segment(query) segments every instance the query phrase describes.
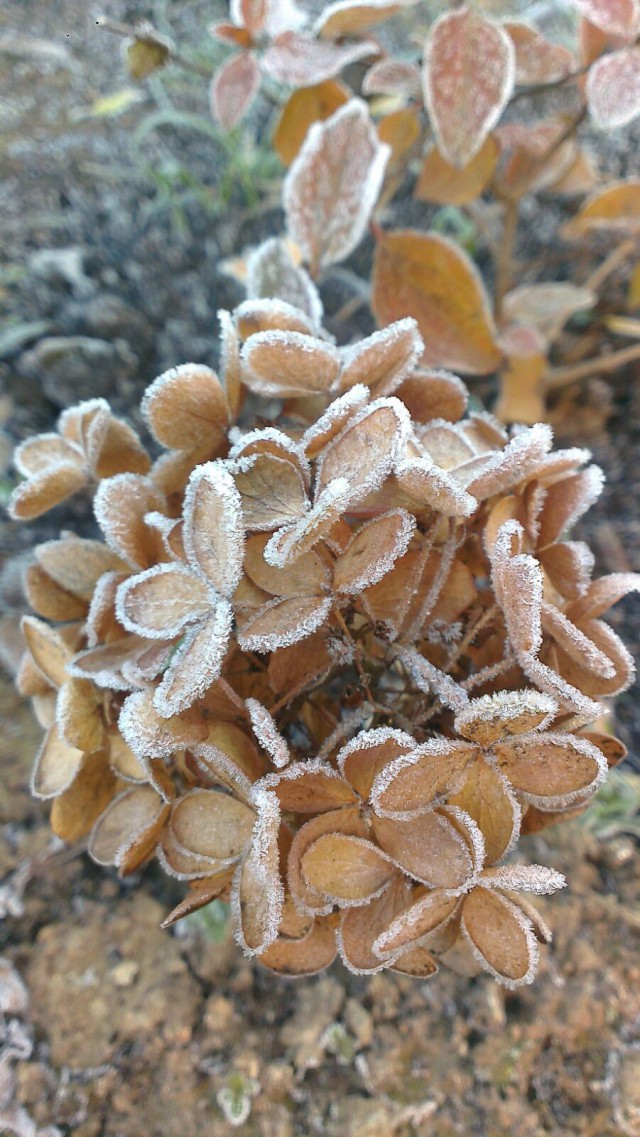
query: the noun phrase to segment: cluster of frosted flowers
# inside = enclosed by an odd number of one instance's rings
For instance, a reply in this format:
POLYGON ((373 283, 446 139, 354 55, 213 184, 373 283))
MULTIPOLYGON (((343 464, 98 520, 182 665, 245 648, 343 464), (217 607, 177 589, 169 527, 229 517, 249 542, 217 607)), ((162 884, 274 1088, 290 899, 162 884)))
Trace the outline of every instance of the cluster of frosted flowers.
POLYGON ((508 433, 488 415, 467 413, 465 387, 450 373, 419 368, 423 345, 413 319, 404 319, 348 348, 337 348, 309 314, 285 302, 253 299, 222 315, 221 380, 205 365, 185 364, 163 375, 148 388, 141 409, 159 457, 152 460, 135 433, 98 398, 63 413, 57 433, 38 436, 20 446, 15 461, 24 478, 12 497, 13 517, 35 518, 77 491, 91 491, 101 539, 64 534, 37 547, 24 584, 35 615, 22 621, 27 650, 17 680, 47 732, 33 773, 33 793, 52 802, 52 829, 67 841, 87 837, 94 860, 130 874, 153 856, 185 885, 186 897, 166 919, 167 925, 217 898, 229 900, 237 943, 274 972, 304 976, 328 966, 337 954, 357 974, 389 969, 426 978, 442 963, 469 974, 482 967, 511 988, 532 980, 548 929, 526 896, 563 887, 559 872, 514 858, 520 836, 582 810, 624 748, 612 737, 591 728, 607 699, 630 683, 633 661, 601 615, 639 580, 621 573, 593 580, 590 549, 566 534, 601 491, 602 477, 584 449, 551 450, 551 431, 544 424, 508 433))

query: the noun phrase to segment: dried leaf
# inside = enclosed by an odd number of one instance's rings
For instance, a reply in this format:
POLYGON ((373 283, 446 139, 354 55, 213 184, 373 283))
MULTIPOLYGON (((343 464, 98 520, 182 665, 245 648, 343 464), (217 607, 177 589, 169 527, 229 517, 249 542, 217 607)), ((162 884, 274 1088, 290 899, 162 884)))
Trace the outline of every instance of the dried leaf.
POLYGON ((365 839, 340 833, 328 833, 317 838, 300 859, 303 878, 313 889, 335 902, 347 906, 364 904, 373 899, 395 874, 397 870, 372 842, 365 839))
POLYGON ((413 319, 405 319, 391 325, 361 341, 345 352, 338 385, 342 391, 361 384, 369 388, 379 396, 390 395, 414 369, 425 347, 418 332, 416 323, 413 319))
POLYGON ((396 510, 380 516, 365 524, 354 536, 336 564, 334 575, 334 590, 349 595, 357 595, 365 589, 379 582, 407 550, 415 528, 415 519, 403 510, 396 510))
POLYGON ((453 165, 462 168, 472 160, 499 119, 511 95, 515 80, 515 51, 512 41, 504 29, 470 8, 465 6, 439 17, 432 26, 425 48, 423 77, 425 100, 441 154, 453 165))
MULTIPOLYGON (((313 123, 326 121, 341 106, 347 102, 350 96, 348 88, 335 80, 329 79, 324 82, 310 86, 305 86, 293 92, 285 105, 277 122, 273 137, 273 144, 285 166, 290 166, 299 152, 313 123)), ((271 296, 279 293, 266 293, 271 296)))
POLYGON ((624 232, 637 233, 640 229, 640 180, 628 179, 629 180, 611 183, 603 190, 599 189, 587 199, 575 216, 561 228, 562 236, 570 240, 578 240, 591 233, 610 232, 614 234, 624 232))
POLYGON ((142 413, 154 437, 164 446, 175 449, 195 450, 201 447, 215 448, 222 439, 228 420, 228 414, 225 396, 215 372, 201 364, 183 364, 164 373, 155 380, 147 390, 141 404, 142 413))
POLYGON ((366 42, 338 45, 322 42, 300 33, 288 31, 278 36, 268 47, 261 57, 261 69, 271 78, 284 84, 301 88, 319 84, 334 77, 350 64, 375 53, 375 47, 366 42))
POLYGON ((422 361, 428 365, 451 367, 464 373, 480 374, 495 370, 501 359, 488 299, 479 273, 465 253, 450 241, 436 234, 407 230, 383 233, 377 243, 372 282, 372 305, 379 324, 384 325, 410 315, 415 318, 426 346, 422 361))
POLYGON ((574 4, 583 16, 593 25, 612 36, 631 37, 640 24, 640 11, 636 0, 573 0, 574 4))
POLYGON ((249 257, 247 263, 247 278, 246 285, 249 298, 271 297, 285 302, 305 313, 314 328, 319 327, 323 314, 323 306, 318 292, 307 272, 296 263, 292 256, 287 242, 279 238, 270 238, 257 247, 249 257))
POLYGON ((436 146, 432 147, 424 159, 414 192, 415 197, 421 200, 443 205, 463 206, 470 203, 483 193, 489 184, 497 166, 500 153, 499 145, 493 136, 488 136, 475 156, 463 168, 459 168, 444 159, 436 146))
POLYGON ((416 65, 393 59, 388 57, 375 63, 367 71, 362 84, 362 91, 364 95, 387 95, 398 96, 417 100, 421 92, 421 84, 420 73, 416 65))
POLYGON ((521 910, 505 898, 486 889, 476 888, 466 897, 462 910, 461 928, 479 962, 507 987, 515 987, 532 982, 537 968, 538 954, 537 945, 530 922, 521 910))
POLYGON ((190 561, 223 597, 230 598, 240 580, 244 549, 244 530, 241 498, 231 473, 222 462, 212 462, 196 467, 189 481, 184 500, 184 546, 190 561))
POLYGON ((314 275, 317 271, 345 258, 361 240, 378 196, 390 150, 379 143, 365 103, 353 98, 324 122, 312 124, 303 146, 291 167, 284 184, 283 197, 289 232, 300 248, 314 275))
POLYGON ((533 85, 556 82, 571 73, 576 68, 576 63, 570 51, 561 44, 550 42, 539 32, 525 23, 518 21, 507 21, 502 25, 514 44, 516 61, 516 84, 533 85))
POLYGON ((305 334, 273 330, 253 335, 245 344, 242 352, 243 380, 249 389, 260 395, 282 397, 327 392, 337 380, 340 367, 340 358, 337 350, 330 345, 305 334))

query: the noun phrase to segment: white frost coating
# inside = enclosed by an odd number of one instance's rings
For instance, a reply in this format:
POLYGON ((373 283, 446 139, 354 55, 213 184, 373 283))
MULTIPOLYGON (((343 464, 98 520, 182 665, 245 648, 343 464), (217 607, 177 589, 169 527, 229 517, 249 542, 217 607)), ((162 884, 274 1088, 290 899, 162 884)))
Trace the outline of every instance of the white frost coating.
POLYGON ((552 447, 553 435, 551 428, 548 424, 539 423, 515 435, 503 450, 492 454, 485 469, 465 487, 480 500, 506 491, 537 472, 538 465, 552 447))
POLYGON ((243 772, 230 755, 209 742, 189 743, 189 749, 199 766, 209 777, 213 777, 219 784, 233 791, 235 795, 246 804, 250 804, 252 789, 252 784, 248 776, 243 772))
POLYGON ((99 630, 100 624, 105 614, 114 607, 117 587, 125 578, 122 573, 109 571, 102 574, 98 579, 90 602, 85 625, 85 631, 88 647, 96 647, 101 641, 99 630))
POLYGON ((478 721, 489 723, 497 722, 505 725, 505 731, 509 724, 523 715, 540 714, 544 716, 535 731, 543 731, 555 716, 558 710, 558 703, 548 695, 532 689, 525 689, 516 691, 502 691, 472 699, 467 706, 458 713, 454 720, 454 727, 459 733, 464 734, 466 726, 478 721))
POLYGON ((477 824, 468 813, 455 806, 446 806, 440 809, 441 814, 453 819, 462 831, 472 857, 473 869, 473 876, 465 886, 470 889, 472 880, 476 880, 483 867, 486 857, 486 848, 483 833, 477 824))
POLYGON ((285 433, 274 427, 265 427, 242 433, 237 427, 238 435, 234 439, 228 456, 229 460, 238 459, 253 453, 271 453, 271 449, 263 450, 260 445, 263 442, 275 444, 282 452, 282 457, 292 459, 300 468, 306 479, 310 478, 311 468, 302 445, 296 442, 285 433))
MULTIPOLYGON (((290 601, 277 598, 262 606, 255 615, 238 633, 238 645, 245 650, 268 653, 283 647, 290 646, 312 635, 324 622, 328 615, 332 605, 332 599, 317 597, 317 604, 296 627, 290 627, 282 632, 262 633, 251 633, 251 627, 264 613, 290 601)), ((293 598, 302 601, 311 598, 293 598)))
MULTIPOLYGON (((418 923, 423 913, 444 899, 461 899, 467 889, 463 886, 458 889, 437 888, 432 890, 416 902, 409 908, 398 914, 389 925, 387 929, 374 940, 372 946, 372 952, 386 961, 395 957, 397 953, 411 948, 417 941, 412 941, 409 933, 418 923), (387 946, 399 933, 408 932, 406 941, 400 947, 389 952, 387 946)), ((441 922, 433 927, 430 932, 420 936, 420 943, 427 942, 430 936, 438 932, 455 916, 459 906, 455 906, 453 911, 444 917, 441 922)))
POLYGON ((134 567, 142 567, 131 556, 130 546, 137 543, 135 529, 144 515, 151 510, 160 511, 165 502, 163 496, 148 478, 134 473, 120 473, 100 481, 93 500, 94 515, 110 549, 134 567))
POLYGON ((300 449, 305 453, 327 434, 342 426, 355 412, 366 404, 370 397, 370 390, 363 384, 356 384, 346 392, 333 401, 316 421, 305 431, 300 442, 300 449))
POLYGON ((553 695, 563 707, 585 717, 584 722, 594 722, 601 714, 606 714, 608 710, 606 706, 588 697, 561 677, 558 673, 531 654, 523 654, 517 659, 526 677, 543 690, 553 695))
MULTIPOLYGON (((441 805, 444 797, 443 793, 418 806, 405 810, 391 810, 381 805, 381 799, 400 773, 422 763, 425 758, 467 754, 470 762, 477 753, 477 746, 470 743, 442 738, 435 738, 416 746, 408 753, 399 755, 386 765, 375 777, 370 794, 370 802, 376 814, 381 817, 399 821, 413 820, 441 805)), ((458 772, 457 778, 458 782, 464 774, 464 770, 458 772)), ((457 781, 452 773, 452 785, 457 781)), ((448 786, 446 792, 451 792, 452 786, 448 786)))
POLYGON ((477 884, 482 887, 504 889, 532 893, 540 895, 551 894, 565 887, 567 883, 565 876, 561 873, 551 868, 536 864, 511 864, 493 867, 485 870, 478 879, 477 884))
POLYGON ((277 937, 285 896, 284 887, 280 879, 278 867, 278 836, 281 818, 279 802, 276 795, 263 790, 257 790, 253 799, 257 815, 249 845, 239 866, 232 886, 231 903, 237 941, 247 956, 261 955, 277 937), (248 907, 248 899, 241 897, 243 872, 251 872, 253 878, 251 892, 255 898, 252 902, 262 908, 263 938, 257 946, 251 948, 246 942, 243 930, 243 908, 248 907))
MULTIPOLYGON (((116 595, 116 616, 121 625, 128 631, 146 638, 166 640, 178 635, 188 624, 201 619, 207 612, 208 604, 204 597, 203 584, 188 567, 176 563, 155 565, 125 580, 118 588, 116 595), (158 603, 163 616, 161 628, 137 622, 127 614, 127 603, 130 596, 139 586, 167 575, 184 580, 187 586, 184 591, 188 593, 193 587, 193 598, 190 602, 191 610, 186 612, 184 598, 179 603, 180 614, 175 616, 173 620, 164 617, 164 612, 170 613, 172 601, 163 594, 158 603)), ((153 597, 148 597, 146 603, 149 608, 153 608, 153 597)))
POLYGON ((468 703, 468 696, 465 690, 448 675, 437 668, 412 648, 398 649, 397 656, 410 673, 411 677, 422 692, 429 693, 434 693, 443 704, 458 712, 464 709, 468 703))
POLYGON ((602 650, 558 609, 554 606, 543 602, 541 606, 542 629, 555 640, 557 645, 580 664, 586 664, 593 675, 599 678, 609 679, 615 676, 616 670, 612 662, 602 650))
MULTIPOLYGON (((608 763, 599 748, 585 738, 566 734, 548 732, 541 736, 535 734, 521 736, 513 742, 530 740, 532 747, 538 742, 542 745, 553 745, 565 750, 573 750, 589 758, 596 764, 597 772, 591 783, 572 792, 554 795, 541 795, 520 791, 522 798, 528 802, 546 810, 561 809, 580 800, 586 795, 591 795, 605 782, 608 772, 608 763)), ((553 763, 559 768, 560 760, 556 755, 553 763)))
POLYGON ((541 520, 542 537, 548 542, 557 538, 564 532, 569 532, 580 518, 586 513, 600 496, 605 485, 605 475, 599 466, 592 464, 587 469, 572 477, 555 482, 548 490, 541 520), (556 506, 555 497, 560 494, 558 515, 553 526, 544 517, 545 507, 552 502, 556 506))
POLYGON ((260 746, 269 753, 274 765, 278 768, 284 767, 289 763, 291 756, 287 743, 278 730, 275 722, 269 711, 257 699, 249 698, 244 702, 249 713, 253 729, 260 746))
POLYGON ((276 789, 285 782, 291 782, 310 775, 321 775, 327 779, 336 781, 342 784, 342 779, 339 773, 325 761, 318 757, 314 757, 307 760, 294 762, 278 773, 271 772, 266 774, 260 779, 260 783, 255 787, 255 791, 276 789))
POLYGON ((393 741, 399 746, 412 750, 416 747, 416 741, 412 736, 403 731, 388 727, 381 727, 363 731, 348 742, 339 752, 336 758, 337 764, 342 775, 346 777, 345 770, 345 764, 348 758, 356 753, 381 746, 388 742, 393 741))
POLYGON ((518 924, 525 936, 529 964, 526 972, 522 978, 514 980, 507 978, 499 973, 476 946, 466 926, 464 915, 464 904, 462 909, 461 930, 474 958, 484 970, 489 972, 499 983, 509 989, 514 989, 533 983, 537 971, 539 959, 539 946, 533 930, 532 922, 518 907, 501 894, 500 899, 518 924))
POLYGON ((354 414, 347 422, 341 433, 334 438, 321 455, 317 463, 316 501, 333 481, 346 478, 349 484, 348 505, 355 505, 380 488, 386 479, 403 459, 405 447, 412 433, 412 422, 408 410, 400 400, 392 396, 375 400, 354 414), (382 409, 390 409, 396 421, 394 433, 385 450, 381 452, 375 465, 363 476, 362 465, 369 461, 366 448, 362 440, 363 433, 362 424, 382 409), (350 467, 345 469, 346 463, 342 460, 332 477, 327 477, 326 470, 335 460, 336 453, 344 449, 344 441, 350 434, 353 440, 353 452, 350 456, 350 467))
POLYGON ((25 440, 14 450, 12 458, 14 466, 23 477, 31 478, 44 470, 48 472, 61 464, 84 466, 84 455, 82 449, 75 443, 54 432, 47 432, 25 440), (52 452, 47 454, 50 446, 52 452), (38 455, 35 460, 33 455, 38 455))
POLYGON ((514 88, 516 73, 516 56, 513 42, 505 30, 471 9, 465 7, 457 11, 445 12, 431 26, 424 52, 423 73, 423 89, 425 102, 440 152, 449 163, 460 168, 468 164, 479 151, 488 135, 499 120, 514 88), (455 51, 450 47, 453 40, 455 51))
POLYGON ((164 551, 166 556, 172 563, 178 560, 175 549, 171 546, 171 536, 175 528, 180 524, 180 520, 172 519, 167 517, 157 510, 153 510, 145 514, 144 519, 145 524, 151 529, 159 533, 161 538, 164 551))
POLYGON ((280 238, 269 238, 256 248, 248 257, 246 287, 249 298, 273 297, 286 302, 303 311, 311 321, 314 330, 319 331, 322 323, 323 315, 323 306, 318 290, 307 272, 295 263, 285 241, 280 238))
POLYGON ((263 555, 265 562, 275 568, 283 568, 299 556, 313 548, 317 541, 326 536, 328 531, 345 508, 349 500, 349 482, 344 478, 336 478, 325 487, 313 506, 299 521, 288 526, 284 526, 271 537, 264 548, 263 555))
POLYGON ((149 729, 148 716, 149 691, 141 690, 129 695, 125 701, 118 719, 118 728, 123 738, 134 754, 147 768, 150 758, 168 758, 186 747, 185 741, 172 734, 159 723, 155 729, 149 729))
POLYGON ((301 250, 307 262, 318 270, 345 259, 361 240, 378 197, 391 151, 390 147, 380 144, 366 104, 358 99, 351 99, 326 120, 311 126, 301 149, 288 171, 283 188, 283 199, 289 233, 301 250))
POLYGON ((398 463, 395 473, 402 485, 413 495, 426 501, 431 507, 447 516, 467 517, 472 515, 478 507, 477 499, 466 491, 444 470, 433 462, 430 456, 426 455, 420 457, 404 459, 398 463))
POLYGON ((209 618, 187 630, 181 644, 177 647, 154 697, 154 705, 159 714, 165 717, 171 717, 190 707, 194 701, 202 697, 211 685, 219 676, 233 626, 233 609, 230 603, 221 598, 209 618), (189 680, 181 694, 171 696, 170 688, 179 674, 184 671, 194 642, 208 628, 210 637, 206 654, 199 653, 197 668, 193 668, 189 680))
POLYGON ((122 664, 141 650, 141 645, 135 642, 132 644, 128 636, 125 641, 117 641, 111 644, 101 645, 79 652, 68 665, 67 669, 71 677, 91 680, 97 687, 121 691, 128 691, 139 685, 128 681, 122 670, 122 664))
POLYGON ((241 360, 243 368, 243 381, 248 388, 260 396, 282 397, 325 393, 329 390, 338 374, 340 358, 336 347, 314 336, 294 331, 267 330, 255 333, 245 343, 241 351, 241 360), (262 347, 276 349, 280 357, 278 362, 270 358, 267 365, 260 357, 262 347))
MULTIPOLYGON (((234 310, 234 316, 237 324, 244 319, 260 319, 263 315, 272 320, 276 325, 282 319, 287 323, 294 325, 290 328, 281 328, 275 327, 271 330, 286 332, 293 331, 315 337, 317 333, 317 329, 307 314, 298 306, 283 299, 269 296, 258 298, 251 298, 244 301, 234 310)), ((259 333, 257 329, 246 338, 259 333)))
POLYGON ((619 128, 633 121, 640 113, 640 50, 636 45, 628 48, 615 51, 599 58, 590 66, 586 82, 586 95, 589 108, 595 126, 601 130, 607 130, 619 128))
POLYGON ((104 398, 99 397, 83 401, 63 411, 58 418, 57 425, 60 434, 68 438, 75 438, 80 434, 82 443, 84 441, 82 429, 85 425, 85 420, 90 416, 96 416, 100 413, 105 423, 111 418, 111 409, 108 403, 104 398))
POLYGON ((183 511, 184 524, 183 535, 184 546, 189 562, 197 573, 227 599, 232 596, 241 578, 244 554, 244 530, 241 497, 231 474, 223 461, 212 461, 196 467, 191 476, 185 492, 183 511), (218 499, 216 524, 214 533, 205 533, 204 529, 194 530, 194 510, 197 503, 198 490, 203 483, 210 488, 218 499))
POLYGON ((350 578, 348 587, 340 590, 348 595, 357 595, 366 588, 371 587, 379 582, 388 573, 407 550, 416 528, 415 518, 404 510, 398 508, 376 518, 362 527, 354 536, 346 547, 343 556, 347 558, 352 542, 366 530, 371 528, 375 531, 383 521, 396 517, 399 521, 399 526, 395 535, 395 544, 376 560, 368 564, 361 572, 359 576, 350 578))
POLYGON ((381 386, 377 394, 390 395, 414 369, 421 357, 425 346, 419 332, 417 323, 411 316, 393 323, 351 346, 346 347, 342 352, 343 364, 338 382, 339 388, 350 387, 349 370, 353 367, 357 372, 359 362, 377 348, 392 347, 405 337, 411 341, 403 360, 381 386))

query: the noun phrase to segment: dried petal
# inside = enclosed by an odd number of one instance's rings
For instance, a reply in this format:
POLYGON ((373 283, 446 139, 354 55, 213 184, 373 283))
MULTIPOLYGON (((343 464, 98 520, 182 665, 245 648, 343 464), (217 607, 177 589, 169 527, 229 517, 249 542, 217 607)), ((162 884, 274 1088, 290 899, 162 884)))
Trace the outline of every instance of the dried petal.
POLYGON ((183 364, 164 373, 156 379, 146 391, 141 407, 143 415, 154 437, 163 445, 172 449, 193 451, 203 447, 215 448, 222 438, 227 424, 228 414, 226 399, 218 378, 212 370, 201 364, 183 364))

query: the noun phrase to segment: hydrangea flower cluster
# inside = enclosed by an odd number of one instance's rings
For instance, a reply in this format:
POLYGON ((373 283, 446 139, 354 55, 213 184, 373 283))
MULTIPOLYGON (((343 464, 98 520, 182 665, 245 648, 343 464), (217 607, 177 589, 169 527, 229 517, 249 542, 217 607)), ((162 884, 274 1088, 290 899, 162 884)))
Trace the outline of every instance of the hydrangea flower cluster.
POLYGON ((64 535, 37 548, 24 585, 35 615, 23 621, 27 649, 17 681, 47 732, 33 773, 33 794, 52 801, 51 826, 66 841, 88 836, 92 858, 127 875, 156 855, 165 871, 186 883, 186 897, 164 922, 168 925, 216 898, 230 899, 235 937, 243 950, 277 973, 304 976, 328 966, 338 952, 349 969, 363 975, 386 968, 426 978, 442 964, 468 972, 483 968, 510 988, 532 981, 548 929, 525 895, 563 887, 560 873, 514 859, 520 837, 582 810, 624 750, 616 740, 591 728, 607 699, 630 683, 633 661, 601 615, 639 582, 628 573, 592 580, 592 553, 566 534, 602 490, 602 476, 585 449, 552 450, 551 430, 544 424, 507 432, 487 414, 468 413, 466 387, 452 374, 420 367, 424 348, 415 321, 404 318, 348 348, 337 348, 311 311, 283 301, 251 299, 221 316, 221 378, 203 364, 185 364, 159 377, 147 391, 141 406, 157 457, 97 398, 63 413, 58 432, 30 439, 16 453, 23 479, 11 501, 14 518, 36 518, 77 491, 92 491, 99 537, 64 535))

